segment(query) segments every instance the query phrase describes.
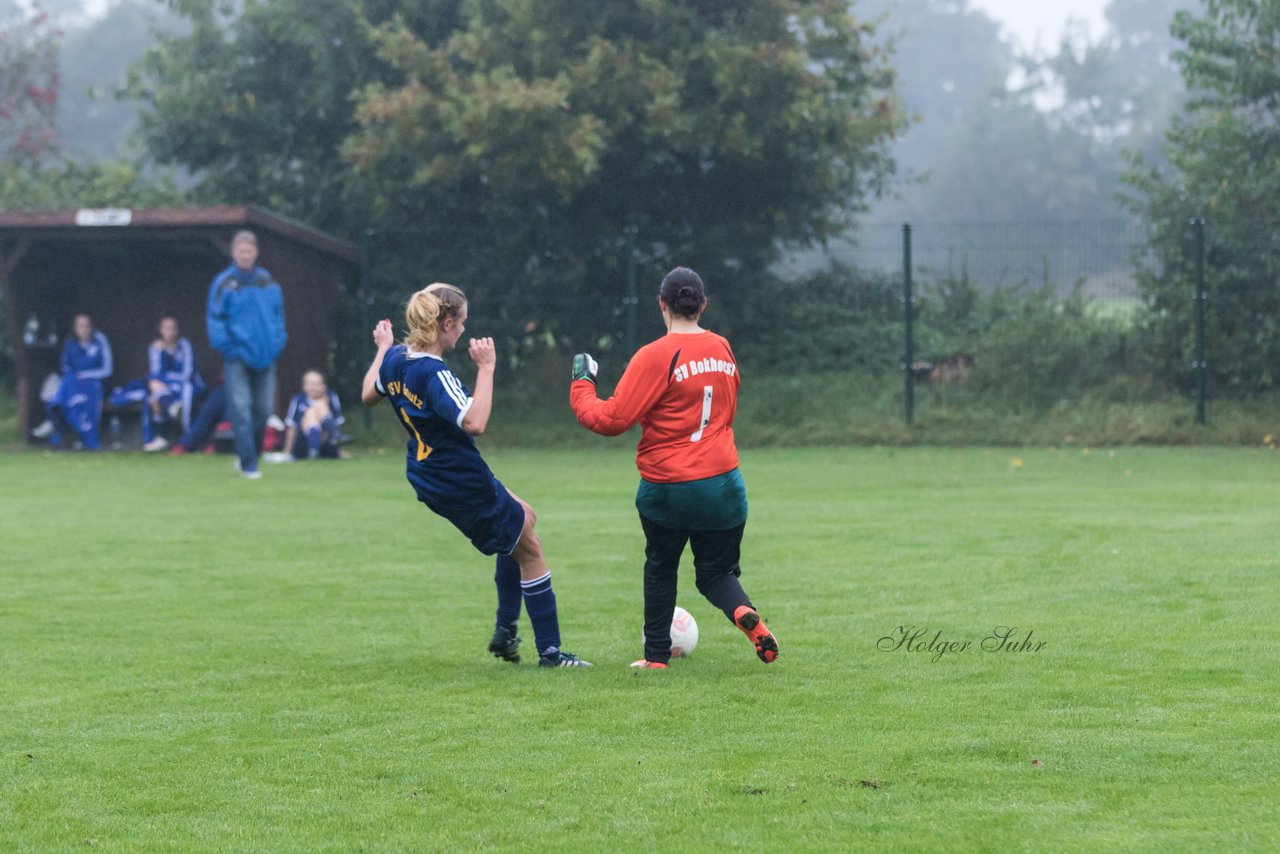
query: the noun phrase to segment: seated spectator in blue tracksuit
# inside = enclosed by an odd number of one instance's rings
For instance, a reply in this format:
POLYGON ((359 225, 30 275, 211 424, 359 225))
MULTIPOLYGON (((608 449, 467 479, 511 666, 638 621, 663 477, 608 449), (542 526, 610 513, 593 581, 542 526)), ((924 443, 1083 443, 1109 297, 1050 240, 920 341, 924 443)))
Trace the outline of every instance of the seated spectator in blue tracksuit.
POLYGON ((204 383, 195 366, 194 354, 189 340, 180 336, 178 322, 174 317, 163 317, 159 324, 159 338, 148 347, 149 371, 147 381, 148 402, 143 411, 143 425, 144 451, 160 451, 169 446, 162 432, 170 421, 180 418, 184 432, 189 431, 194 400, 203 391, 204 383))
POLYGON ((247 478, 261 478, 257 460, 261 452, 263 429, 274 410, 276 383, 276 361, 287 340, 281 287, 268 271, 256 265, 259 241, 251 231, 239 231, 232 238, 231 252, 233 263, 214 278, 208 294, 206 321, 211 346, 222 355, 228 416, 233 426, 235 444, 241 475, 247 478))
POLYGON ((308 371, 302 378, 303 390, 293 396, 285 419, 286 431, 284 450, 296 459, 339 458, 340 427, 344 422, 338 395, 328 389, 323 375, 317 371, 308 371))
POLYGON ((49 438, 53 446, 62 447, 65 433, 76 435, 85 449, 100 449, 99 427, 103 398, 103 382, 113 371, 111 347, 105 335, 95 330, 91 319, 86 313, 74 316, 73 334, 64 342, 60 362, 61 379, 56 394, 46 407, 47 414, 54 428, 49 438))

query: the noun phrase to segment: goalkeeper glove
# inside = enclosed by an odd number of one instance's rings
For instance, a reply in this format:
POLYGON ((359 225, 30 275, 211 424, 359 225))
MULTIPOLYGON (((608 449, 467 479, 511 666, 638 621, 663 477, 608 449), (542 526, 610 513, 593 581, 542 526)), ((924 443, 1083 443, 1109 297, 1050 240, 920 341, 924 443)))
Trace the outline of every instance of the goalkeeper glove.
POLYGON ((594 386, 598 365, 596 362, 589 354, 584 353, 580 353, 573 356, 572 375, 572 381, 583 380, 589 380, 594 386))

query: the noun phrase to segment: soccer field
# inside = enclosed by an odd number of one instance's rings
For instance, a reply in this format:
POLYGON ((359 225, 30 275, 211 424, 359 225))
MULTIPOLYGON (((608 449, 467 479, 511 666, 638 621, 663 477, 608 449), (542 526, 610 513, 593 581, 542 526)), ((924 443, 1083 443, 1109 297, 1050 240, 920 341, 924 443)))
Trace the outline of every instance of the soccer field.
POLYGON ((835 449, 745 451, 742 464, 751 504, 742 580, 781 642, 781 660, 763 666, 746 640, 696 593, 687 556, 679 600, 701 623, 699 649, 664 672, 629 671, 640 648, 642 537, 632 504, 636 477, 630 453, 615 445, 607 451, 501 451, 488 455, 497 475, 536 508, 559 599, 565 647, 597 664, 587 671, 537 669, 525 619, 526 661, 513 667, 486 654, 494 603, 491 562, 414 500, 394 451, 339 463, 268 467, 258 483, 236 479, 228 459, 26 454, 0 456, 0 851, 417 851, 501 848, 536 851, 647 850, 1275 850, 1280 847, 1280 571, 1280 455, 1266 450, 1184 449, 1053 450, 835 449))

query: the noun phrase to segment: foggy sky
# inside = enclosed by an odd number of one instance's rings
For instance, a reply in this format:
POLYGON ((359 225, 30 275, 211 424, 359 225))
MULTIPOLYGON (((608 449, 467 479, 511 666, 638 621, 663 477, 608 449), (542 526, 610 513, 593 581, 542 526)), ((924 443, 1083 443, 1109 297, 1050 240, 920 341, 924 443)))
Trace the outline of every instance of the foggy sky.
POLYGON ((1036 46, 1048 49, 1055 45, 1068 18, 1081 19, 1088 23, 1090 34, 1096 38, 1103 33, 1105 20, 1102 14, 1109 0, 970 0, 970 6, 983 12, 1002 23, 1007 35, 1028 51, 1036 46))

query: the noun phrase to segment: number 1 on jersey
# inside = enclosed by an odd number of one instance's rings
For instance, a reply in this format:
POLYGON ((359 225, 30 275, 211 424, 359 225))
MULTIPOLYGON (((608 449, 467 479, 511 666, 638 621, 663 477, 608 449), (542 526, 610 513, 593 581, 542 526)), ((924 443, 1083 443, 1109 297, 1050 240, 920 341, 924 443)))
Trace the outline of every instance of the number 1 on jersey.
POLYGON ((708 385, 704 387, 701 418, 698 430, 691 435, 690 442, 698 442, 702 438, 704 430, 708 425, 710 421, 713 395, 713 387, 708 385))

